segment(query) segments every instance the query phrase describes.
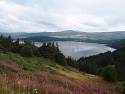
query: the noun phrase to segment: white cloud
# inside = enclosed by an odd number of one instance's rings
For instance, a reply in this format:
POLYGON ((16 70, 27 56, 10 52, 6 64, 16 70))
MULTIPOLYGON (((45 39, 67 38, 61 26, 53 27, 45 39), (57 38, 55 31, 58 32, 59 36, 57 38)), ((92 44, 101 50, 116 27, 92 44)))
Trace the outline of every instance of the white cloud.
POLYGON ((33 32, 52 31, 60 31, 69 29, 92 32, 93 31, 108 31, 125 30, 125 24, 124 19, 125 21, 125 15, 124 10, 125 12, 124 0, 0 0, 0 28, 3 29, 7 29, 13 31, 22 31, 33 32))

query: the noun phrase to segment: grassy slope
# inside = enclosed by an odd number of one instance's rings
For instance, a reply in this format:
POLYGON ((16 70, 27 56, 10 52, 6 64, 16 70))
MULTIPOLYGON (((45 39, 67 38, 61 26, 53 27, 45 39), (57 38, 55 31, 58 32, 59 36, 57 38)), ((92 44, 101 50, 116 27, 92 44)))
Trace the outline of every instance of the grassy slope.
POLYGON ((12 53, 8 53, 6 54, 0 53, 0 74, 1 72, 0 79, 0 86, 1 86, 0 90, 0 94, 2 94, 4 91, 4 94, 12 94, 10 93, 18 94, 22 94, 23 92, 27 94, 71 94, 71 93, 78 94, 87 94, 87 93, 92 94, 98 94, 102 92, 104 94, 109 94, 109 91, 111 94, 115 94, 118 93, 115 89, 115 84, 108 83, 103 81, 100 77, 93 75, 80 72, 78 70, 68 67, 63 67, 58 65, 57 66, 55 62, 45 58, 34 57, 30 58, 21 57, 20 55, 12 53), (14 78, 14 82, 13 80, 14 78), (36 90, 37 88, 37 92, 36 90))
POLYGON ((56 65, 55 62, 52 61, 48 59, 44 58, 36 57, 30 58, 22 57, 18 54, 12 53, 8 53, 6 54, 0 53, 0 60, 4 61, 10 64, 13 64, 20 68, 26 68, 28 70, 33 70, 31 71, 36 70, 44 71, 53 72, 57 72, 49 68, 47 68, 44 66, 42 65, 45 64, 52 66, 55 66, 56 65))
POLYGON ((71 67, 67 67, 65 68, 61 66, 57 65, 54 67, 50 66, 46 65, 48 66, 45 65, 45 66, 50 68, 56 71, 61 74, 66 76, 66 77, 70 78, 75 82, 79 83, 87 81, 88 81, 102 82, 103 81, 102 78, 91 74, 89 74, 82 72, 78 71, 78 70, 71 67))

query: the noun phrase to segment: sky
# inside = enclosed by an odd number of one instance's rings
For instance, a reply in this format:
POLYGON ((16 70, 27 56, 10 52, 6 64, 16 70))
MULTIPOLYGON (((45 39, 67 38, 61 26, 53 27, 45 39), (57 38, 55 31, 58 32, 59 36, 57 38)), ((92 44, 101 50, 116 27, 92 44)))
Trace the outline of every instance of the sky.
POLYGON ((125 31, 125 0, 0 0, 0 32, 44 32, 42 31, 50 32, 54 32, 68 30, 72 30, 88 32, 101 32, 120 31, 125 31))

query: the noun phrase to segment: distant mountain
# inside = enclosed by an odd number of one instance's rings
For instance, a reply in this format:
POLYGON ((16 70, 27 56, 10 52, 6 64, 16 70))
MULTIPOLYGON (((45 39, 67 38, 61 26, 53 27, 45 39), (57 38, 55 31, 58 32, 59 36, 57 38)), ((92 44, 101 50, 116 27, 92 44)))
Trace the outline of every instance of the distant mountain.
POLYGON ((125 31, 110 32, 98 32, 90 33, 78 31, 68 30, 64 31, 58 32, 46 32, 32 33, 25 33, 21 35, 20 35, 17 37, 24 38, 31 37, 42 36, 46 36, 60 38, 69 38, 82 39, 97 40, 111 40, 120 39, 124 39, 125 37, 125 31))
POLYGON ((23 33, 25 32, 19 33, 0 33, 6 36, 10 35, 14 38, 26 38, 30 37, 45 36, 57 38, 70 39, 77 39, 75 40, 79 39, 79 41, 90 42, 102 43, 106 43, 106 44, 113 40, 125 39, 125 31, 121 31, 107 32, 95 32, 91 33, 78 31, 70 30, 64 30, 66 31, 54 32, 46 32, 30 33, 23 33))
POLYGON ((1 34, 4 35, 6 37, 10 35, 11 37, 16 38, 18 38, 16 37, 26 33, 22 32, 17 33, 19 32, 12 33, 8 33, 0 32, 0 36, 1 34))
POLYGON ((45 32, 31 33, 26 33, 19 36, 18 37, 26 38, 29 37, 44 36, 49 36, 53 37, 51 36, 55 37, 58 36, 56 37, 61 36, 65 36, 63 37, 68 36, 76 35, 80 34, 78 35, 83 34, 88 34, 84 32, 79 32, 71 30, 66 30, 68 31, 55 32, 45 32))
POLYGON ((114 39, 124 39, 125 37, 125 31, 116 31, 112 32, 104 32, 96 33, 92 33, 93 38, 95 35, 95 38, 99 38, 111 40, 114 39))

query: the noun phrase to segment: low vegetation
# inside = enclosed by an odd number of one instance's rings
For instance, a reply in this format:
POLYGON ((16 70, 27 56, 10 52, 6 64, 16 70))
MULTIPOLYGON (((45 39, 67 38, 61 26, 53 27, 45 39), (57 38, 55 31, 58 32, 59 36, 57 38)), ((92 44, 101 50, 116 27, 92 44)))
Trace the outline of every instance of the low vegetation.
POLYGON ((122 87, 119 86, 119 87, 114 84, 111 84, 103 81, 101 78, 94 75, 90 75, 85 73, 81 73, 77 70, 69 67, 64 67, 54 64, 56 63, 52 61, 44 58, 36 58, 38 57, 26 58, 21 56, 13 53, 7 53, 5 54, 1 53, 0 55, 0 59, 3 61, 0 61, 0 68, 1 72, 0 77, 0 94, 44 94, 88 94, 88 93, 91 94, 121 94, 117 91, 119 90, 122 91, 122 87))

